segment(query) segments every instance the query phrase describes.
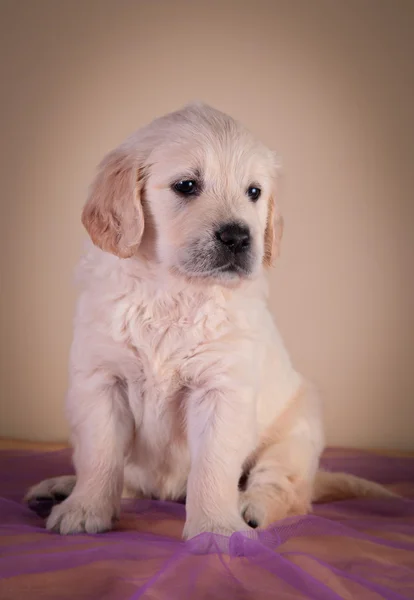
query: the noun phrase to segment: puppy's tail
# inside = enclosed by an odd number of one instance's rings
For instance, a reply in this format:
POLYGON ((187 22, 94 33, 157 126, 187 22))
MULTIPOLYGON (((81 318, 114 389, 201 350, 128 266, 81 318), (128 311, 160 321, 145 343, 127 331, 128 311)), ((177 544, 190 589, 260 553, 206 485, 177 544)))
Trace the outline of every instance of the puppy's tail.
POLYGON ((385 487, 377 483, 349 474, 338 472, 330 472, 319 470, 316 475, 314 482, 312 501, 316 503, 320 503, 357 498, 395 498, 399 496, 385 487))

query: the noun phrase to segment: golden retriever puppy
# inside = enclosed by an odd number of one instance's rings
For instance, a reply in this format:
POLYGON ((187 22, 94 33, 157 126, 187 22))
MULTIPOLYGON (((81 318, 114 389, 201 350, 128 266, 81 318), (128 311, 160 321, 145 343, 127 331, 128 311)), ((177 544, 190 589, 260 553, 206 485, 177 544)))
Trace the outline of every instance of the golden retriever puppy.
POLYGON ((295 370, 268 309, 265 272, 277 255, 283 224, 275 201, 276 172, 275 155, 232 118, 206 105, 192 104, 139 130, 103 160, 83 211, 82 221, 93 242, 80 265, 81 292, 76 313, 70 363, 70 387, 67 398, 67 414, 71 431, 76 475, 44 481, 28 491, 27 499, 68 496, 64 501, 54 506, 46 527, 64 534, 86 531, 92 533, 108 530, 119 512, 121 495, 176 500, 186 498, 186 539, 205 531, 226 534, 256 526, 263 527, 290 514, 305 514, 314 500, 356 493, 382 495, 390 493, 380 486, 342 475, 316 474, 324 440, 319 397, 295 370))

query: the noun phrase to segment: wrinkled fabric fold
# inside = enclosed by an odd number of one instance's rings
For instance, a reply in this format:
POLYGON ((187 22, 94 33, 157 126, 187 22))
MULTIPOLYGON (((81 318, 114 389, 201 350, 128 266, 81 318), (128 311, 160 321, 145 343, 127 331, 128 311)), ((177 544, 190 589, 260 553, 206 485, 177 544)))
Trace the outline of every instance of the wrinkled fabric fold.
POLYGON ((182 600, 188 598, 233 600, 302 599, 335 600, 340 598, 364 600, 389 599, 414 599, 414 458, 396 458, 361 452, 331 449, 323 457, 323 468, 353 473, 391 486, 404 498, 373 500, 352 500, 315 506, 311 515, 286 519, 263 531, 236 533, 230 538, 205 533, 187 542, 180 540, 186 511, 182 504, 142 500, 124 502, 122 516, 114 531, 97 535, 61 536, 45 531, 43 520, 21 502, 27 487, 42 479, 72 472, 69 451, 39 453, 27 451, 0 451, 0 599, 7 600, 26 598, 50 600, 64 599, 113 600, 133 599, 182 600))

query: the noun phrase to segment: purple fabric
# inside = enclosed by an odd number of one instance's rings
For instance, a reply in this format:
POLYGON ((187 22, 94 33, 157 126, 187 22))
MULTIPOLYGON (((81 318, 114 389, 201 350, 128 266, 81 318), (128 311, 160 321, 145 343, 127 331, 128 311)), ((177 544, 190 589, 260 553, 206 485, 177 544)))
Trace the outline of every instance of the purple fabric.
POLYGON ((361 600, 388 599, 414 599, 414 459, 382 457, 360 452, 330 450, 324 456, 324 466, 329 469, 346 471, 392 485, 407 497, 393 500, 356 500, 316 506, 313 515, 279 522, 266 531, 252 531, 251 535, 235 534, 230 538, 204 534, 186 543, 180 539, 185 513, 184 505, 151 501, 127 501, 116 531, 93 536, 82 535, 62 537, 45 531, 43 520, 22 504, 21 499, 28 486, 44 478, 71 473, 70 457, 67 451, 40 454, 26 451, 0 451, 0 596, 1 600, 38 599, 88 599, 111 600, 135 599, 182 600, 188 598, 203 599, 305 599, 332 600, 342 598, 361 600))

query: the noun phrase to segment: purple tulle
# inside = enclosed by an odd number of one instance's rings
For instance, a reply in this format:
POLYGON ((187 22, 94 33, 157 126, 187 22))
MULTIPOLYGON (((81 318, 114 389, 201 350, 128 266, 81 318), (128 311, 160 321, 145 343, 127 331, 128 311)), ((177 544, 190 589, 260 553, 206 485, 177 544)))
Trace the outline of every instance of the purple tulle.
POLYGON ((236 533, 230 538, 203 534, 186 543, 180 539, 186 508, 179 504, 151 501, 126 501, 116 530, 105 534, 68 536, 64 537, 45 531, 43 520, 23 505, 21 499, 27 487, 44 478, 72 473, 69 451, 38 453, 23 451, 1 451, 0 457, 0 600, 19 600, 25 598, 48 600, 70 599, 109 600, 138 599, 177 600, 290 599, 348 600, 414 599, 414 459, 382 457, 363 452, 331 450, 324 455, 324 468, 349 472, 387 484, 406 497, 399 499, 346 501, 315 506, 314 513, 305 517, 285 519, 265 531, 255 530, 248 534, 236 533))

